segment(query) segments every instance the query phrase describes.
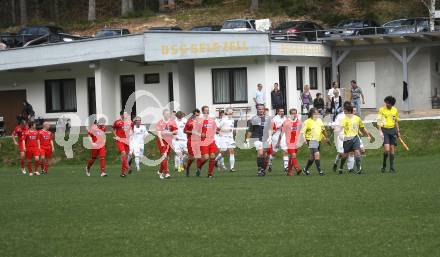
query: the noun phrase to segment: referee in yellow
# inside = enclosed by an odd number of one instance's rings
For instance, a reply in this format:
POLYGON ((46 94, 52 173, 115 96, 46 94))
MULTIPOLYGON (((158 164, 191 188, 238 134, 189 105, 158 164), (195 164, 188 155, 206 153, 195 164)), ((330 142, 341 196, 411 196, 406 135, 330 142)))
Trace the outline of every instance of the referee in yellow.
POLYGON ((390 173, 395 173, 394 164, 394 160, 395 146, 397 146, 397 140, 400 136, 399 119, 398 111, 396 107, 394 107, 396 100, 393 96, 388 96, 384 99, 385 105, 379 109, 377 120, 378 127, 384 142, 383 166, 381 170, 383 174, 386 170, 388 156, 390 163, 390 173))

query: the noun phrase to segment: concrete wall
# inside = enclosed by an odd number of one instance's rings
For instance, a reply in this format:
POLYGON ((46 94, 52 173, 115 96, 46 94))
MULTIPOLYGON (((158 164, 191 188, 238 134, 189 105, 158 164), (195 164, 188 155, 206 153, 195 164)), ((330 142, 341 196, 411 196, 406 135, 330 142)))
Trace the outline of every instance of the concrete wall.
POLYGON ((263 56, 259 57, 252 57, 204 60, 196 60, 194 65, 195 69, 195 87, 196 103, 198 107, 205 105, 210 106, 214 108, 219 107, 231 107, 254 106, 253 98, 255 97, 256 85, 262 82, 266 95, 266 100, 267 106, 271 106, 270 93, 273 88, 273 83, 279 83, 279 66, 287 66, 287 86, 286 91, 288 108, 300 108, 300 93, 296 88, 296 67, 304 67, 304 84, 309 84, 309 67, 318 67, 318 90, 312 90, 313 97, 318 92, 324 93, 324 77, 323 70, 325 65, 330 62, 330 58, 306 57, 288 57, 274 56, 268 57, 263 56), (212 75, 211 70, 215 68, 239 68, 242 67, 247 67, 248 97, 248 102, 243 104, 213 104, 212 87, 212 75))
POLYGON ((36 117, 51 118, 58 118, 62 113, 46 113, 45 88, 45 80, 52 79, 69 79, 74 78, 76 82, 77 115, 84 121, 88 116, 87 87, 87 78, 95 76, 93 70, 88 67, 88 63, 80 63, 76 64, 59 66, 52 66, 43 68, 27 70, 3 72, 0 73, 0 90, 15 90, 26 89, 27 100, 33 105, 36 117))
MULTIPOLYGON (((340 66, 341 87, 349 88, 351 80, 356 79, 356 62, 365 61, 375 61, 376 97, 377 108, 383 105, 383 98, 388 95, 392 95, 398 100, 396 105, 399 109, 403 109, 403 77, 402 64, 386 49, 370 49, 368 50, 355 50, 350 53, 340 66)), ((409 90, 411 109, 416 110, 431 109, 431 104, 430 100, 431 92, 431 79, 430 48, 422 48, 408 65, 408 74, 409 90)))
POLYGON ((431 50, 430 67, 431 65, 431 96, 435 96, 436 91, 438 95, 440 95, 440 47, 432 47, 431 50))
POLYGON ((175 74, 174 79, 178 78, 177 83, 174 83, 174 100, 178 102, 180 106, 180 110, 186 113, 190 113, 196 106, 195 86, 194 79, 194 61, 179 61, 175 67, 178 71, 173 73, 175 74))

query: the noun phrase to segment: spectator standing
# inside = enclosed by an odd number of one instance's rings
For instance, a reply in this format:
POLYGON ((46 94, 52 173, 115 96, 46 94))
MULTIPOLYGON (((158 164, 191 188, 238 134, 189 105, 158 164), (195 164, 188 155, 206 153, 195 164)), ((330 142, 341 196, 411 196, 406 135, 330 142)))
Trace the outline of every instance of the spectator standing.
POLYGON ((283 109, 285 108, 284 97, 280 89, 279 90, 279 85, 278 83, 274 83, 274 88, 271 93, 271 101, 272 109, 275 110, 275 114, 278 109, 283 109))
POLYGON ((302 93, 301 94, 300 98, 302 106, 302 113, 308 113, 310 109, 310 105, 312 105, 312 97, 310 91, 310 87, 309 85, 305 85, 302 93))
POLYGON ((363 93, 361 88, 358 86, 356 81, 352 79, 351 84, 351 102, 353 106, 354 107, 355 107, 359 115, 359 117, 362 117, 361 106, 361 104, 365 104, 365 101, 363 93))
POLYGON ((331 107, 331 112, 333 115, 333 121, 335 121, 337 115, 341 112, 342 112, 342 98, 340 95, 340 91, 338 90, 334 90, 334 95, 331 99, 331 104, 330 109, 331 107))
POLYGON ((331 87, 328 92, 327 97, 328 102, 331 102, 331 99, 335 96, 335 92, 338 91, 339 91, 339 86, 338 82, 334 81, 333 80, 331 87))
POLYGON ((266 101, 265 94, 263 90, 263 86, 262 84, 258 84, 254 99, 255 105, 265 105, 266 101))
POLYGON ((23 103, 22 117, 28 122, 30 121, 34 121, 35 115, 35 113, 33 109, 32 105, 25 100, 23 103))

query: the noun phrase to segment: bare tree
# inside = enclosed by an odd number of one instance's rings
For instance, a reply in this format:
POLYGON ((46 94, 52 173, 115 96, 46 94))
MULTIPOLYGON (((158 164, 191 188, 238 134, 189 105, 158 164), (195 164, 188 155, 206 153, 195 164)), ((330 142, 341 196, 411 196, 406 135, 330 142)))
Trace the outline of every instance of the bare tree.
POLYGON ((11 0, 11 12, 12 24, 15 25, 17 21, 16 18, 16 11, 15 0, 11 0))
POLYGON ((94 0, 89 0, 88 11, 88 21, 92 21, 96 20, 96 1, 94 0))
POLYGON ((253 10, 257 10, 259 8, 259 4, 258 0, 251 0, 251 9, 253 10))
POLYGON ((430 22, 430 31, 434 31, 435 29, 435 18, 436 4, 436 0, 421 0, 424 5, 425 5, 429 12, 430 22))
POLYGON ((128 10, 129 12, 133 12, 134 10, 134 5, 133 0, 128 0, 128 10))
POLYGON ((57 22, 59 19, 59 2, 58 0, 54 0, 54 17, 57 22))
POLYGON ((27 14, 27 9, 26 0, 20 0, 20 21, 21 25, 23 25, 27 24, 28 19, 27 14))
POLYGON ((121 15, 124 16, 129 12, 129 4, 128 0, 121 0, 121 15))

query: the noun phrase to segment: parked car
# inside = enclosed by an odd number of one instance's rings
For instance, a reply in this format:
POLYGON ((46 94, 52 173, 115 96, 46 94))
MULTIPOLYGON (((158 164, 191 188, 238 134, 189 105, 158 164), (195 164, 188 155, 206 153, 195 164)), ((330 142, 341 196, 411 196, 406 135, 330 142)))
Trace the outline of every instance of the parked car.
POLYGON ((5 32, 1 33, 0 34, 0 43, 2 43, 8 48, 12 48, 16 46, 17 42, 17 38, 15 33, 5 32))
POLYGON ((394 29, 399 27, 403 25, 408 19, 396 19, 398 20, 393 20, 385 23, 381 26, 385 29, 385 33, 389 33, 393 31, 394 29))
POLYGON ((225 21, 221 29, 221 31, 228 32, 253 32, 257 31, 256 29, 255 20, 253 19, 231 19, 233 20, 229 20, 225 21))
POLYGON ((220 31, 222 27, 221 25, 207 25, 205 26, 196 26, 190 29, 190 31, 220 31))
POLYGON ((325 36, 330 37, 352 36, 365 35, 384 34, 385 29, 381 27, 378 23, 372 20, 352 19, 348 19, 350 20, 345 20, 339 23, 336 27, 325 32, 325 36))
POLYGON ((17 34, 17 46, 23 46, 27 43, 31 41, 35 40, 44 36, 48 36, 48 42, 51 43, 59 42, 63 41, 61 36, 60 35, 60 34, 64 34, 64 32, 62 28, 53 26, 29 26, 21 29, 17 34))
MULTIPOLYGON (((421 18, 415 18, 407 19, 400 24, 400 25, 393 28, 387 31, 388 34, 403 34, 410 33, 425 32, 429 32, 430 30, 429 18, 423 17, 421 18)), ((435 31, 440 31, 440 19, 435 19, 435 31)))
POLYGON ((322 37, 324 32, 322 30, 323 28, 317 24, 313 22, 307 21, 287 21, 289 22, 284 22, 280 24, 271 31, 271 39, 276 40, 302 41, 316 41, 317 37, 322 37))
POLYGON ((96 39, 97 38, 106 37, 119 36, 123 35, 130 34, 130 32, 128 29, 116 28, 104 28, 106 29, 102 29, 95 34, 96 39))
POLYGON ((147 30, 151 31, 182 31, 182 29, 180 27, 176 26, 172 26, 168 27, 152 27, 147 30))

